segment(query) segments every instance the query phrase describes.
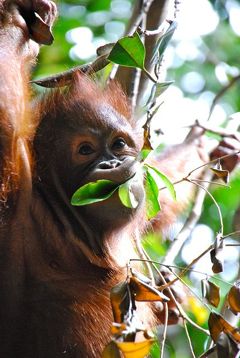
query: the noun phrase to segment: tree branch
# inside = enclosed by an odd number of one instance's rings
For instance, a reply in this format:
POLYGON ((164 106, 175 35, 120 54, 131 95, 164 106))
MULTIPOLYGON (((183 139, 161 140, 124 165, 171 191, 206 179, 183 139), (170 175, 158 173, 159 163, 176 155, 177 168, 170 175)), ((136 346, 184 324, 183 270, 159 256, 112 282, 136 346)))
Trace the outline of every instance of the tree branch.
POLYGON ((55 75, 44 78, 43 79, 30 81, 30 83, 33 83, 43 87, 49 88, 62 87, 69 85, 70 85, 73 77, 76 72, 80 72, 88 74, 91 74, 99 71, 108 65, 110 61, 107 59, 107 55, 104 55, 97 57, 97 59, 91 63, 86 64, 72 68, 71 69, 55 75))
MULTIPOLYGON (((143 18, 144 14, 147 14, 146 30, 154 30, 158 28, 163 23, 166 18, 166 14, 170 4, 174 4, 174 0, 152 0, 145 2, 145 8, 143 5, 142 1, 138 0, 135 4, 132 17, 130 21, 128 29, 126 31, 127 34, 130 34, 136 30, 140 24, 143 18)), ((121 85, 123 89, 129 97, 131 95, 130 91, 132 78, 133 69, 131 68, 119 67, 116 74, 116 78, 121 85)), ((159 31, 156 35, 152 36, 147 36, 145 40, 145 45, 147 54, 145 64, 147 71, 151 73, 153 67, 150 61, 154 47, 161 34, 159 31)), ((140 84, 137 101, 139 104, 139 100, 143 93, 149 80, 147 76, 142 73, 141 76, 140 84)))

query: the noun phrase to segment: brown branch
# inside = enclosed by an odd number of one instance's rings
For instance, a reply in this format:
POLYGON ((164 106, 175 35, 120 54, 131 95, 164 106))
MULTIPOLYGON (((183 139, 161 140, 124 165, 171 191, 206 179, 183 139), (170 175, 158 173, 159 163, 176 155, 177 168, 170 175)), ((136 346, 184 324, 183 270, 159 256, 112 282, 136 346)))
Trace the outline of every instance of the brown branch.
POLYGON ((70 85, 73 77, 76 72, 80 72, 88 74, 92 74, 97 72, 99 71, 108 65, 110 61, 107 59, 107 55, 102 55, 97 58, 94 62, 87 64, 75 67, 61 73, 51 76, 38 80, 34 80, 30 82, 46 88, 64 87, 65 86, 70 85))
POLYGON ((209 125, 203 124, 196 120, 194 124, 191 126, 189 127, 198 127, 204 130, 205 131, 207 131, 225 138, 232 138, 237 140, 240 141, 240 134, 236 131, 234 132, 226 128, 218 127, 213 127, 209 125))

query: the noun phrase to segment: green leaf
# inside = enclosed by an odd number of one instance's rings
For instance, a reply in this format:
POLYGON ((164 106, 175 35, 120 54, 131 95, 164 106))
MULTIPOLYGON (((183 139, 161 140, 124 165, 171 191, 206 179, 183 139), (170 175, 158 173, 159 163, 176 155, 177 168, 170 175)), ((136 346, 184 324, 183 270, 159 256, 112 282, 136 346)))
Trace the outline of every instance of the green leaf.
POLYGON ((121 185, 120 186, 118 190, 119 197, 123 205, 129 208, 136 208, 138 205, 139 204, 137 200, 134 195, 133 191, 132 190, 132 186, 134 182, 136 180, 135 176, 129 180, 121 185))
POLYGON ((137 32, 135 32, 133 36, 124 37, 117 41, 117 42, 110 53, 108 57, 109 60, 115 63, 123 66, 144 69, 145 54, 146 54, 145 48, 137 32))
POLYGON ((158 196, 159 192, 158 187, 155 180, 149 172, 148 168, 147 167, 145 184, 146 202, 146 212, 148 220, 149 220, 157 215, 161 208, 158 200, 158 196))
POLYGON ((77 206, 82 206, 102 201, 107 199, 116 191, 119 186, 119 185, 109 180, 99 180, 97 181, 88 183, 79 188, 73 195, 71 200, 71 204, 77 206))
POLYGON ((153 150, 146 149, 142 149, 140 153, 138 155, 137 160, 142 161, 144 161, 152 151, 153 150))
POLYGON ((168 190, 174 200, 176 200, 176 192, 174 186, 168 178, 167 176, 166 176, 161 172, 157 169, 153 167, 148 164, 143 165, 146 167, 147 167, 148 172, 152 174, 150 175, 155 178, 154 179, 158 186, 158 190, 159 189, 163 186, 161 185, 164 184, 168 190), (160 183, 159 181, 160 178, 160 183))
POLYGON ((152 61, 154 61, 158 55, 159 60, 161 61, 161 59, 166 48, 167 48, 168 44, 172 37, 175 31, 177 26, 177 22, 176 21, 172 21, 171 25, 169 27, 162 37, 160 37, 156 44, 154 51, 153 58, 152 56, 152 61))

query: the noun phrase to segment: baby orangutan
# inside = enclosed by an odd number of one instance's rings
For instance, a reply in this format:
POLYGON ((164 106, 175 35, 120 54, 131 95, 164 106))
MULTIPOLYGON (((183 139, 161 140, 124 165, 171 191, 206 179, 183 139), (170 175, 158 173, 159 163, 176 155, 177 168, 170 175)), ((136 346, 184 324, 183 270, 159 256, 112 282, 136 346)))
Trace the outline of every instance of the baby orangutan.
MULTIPOLYGON (((133 239, 144 231, 149 224, 145 217, 143 177, 132 189, 139 204, 136 209, 124 207, 116 193, 106 201, 76 208, 69 203, 75 190, 84 184, 101 179, 107 179, 119 184, 123 183, 135 174, 140 164, 135 159, 142 147, 142 131, 132 117, 128 102, 118 85, 112 85, 104 90, 99 89, 96 84, 80 74, 75 77, 70 87, 64 91, 58 90, 44 97, 38 107, 31 111, 27 85, 30 65, 38 51, 37 43, 51 43, 51 37, 48 31, 56 15, 56 6, 49 0, 18 1, 13 2, 0 0, 1 41, 0 66, 1 85, 0 94, 0 198, 1 202, 0 251, 0 357, 15 358, 56 358, 60 357, 83 358, 100 357, 103 349, 110 340, 110 328, 113 320, 109 296, 111 288, 126 278, 126 265, 130 258, 135 257, 133 239), (42 18, 42 22, 35 19, 36 13, 42 18)), ((193 141, 173 148, 156 158, 154 164, 173 180, 181 178, 202 162, 197 144, 193 141)), ((162 212, 154 220, 160 230, 170 226, 189 198, 189 183, 178 185, 178 202, 174 202, 163 192, 161 196, 162 212)), ((140 317, 146 325, 152 324, 153 316, 150 305, 140 311, 140 317)))

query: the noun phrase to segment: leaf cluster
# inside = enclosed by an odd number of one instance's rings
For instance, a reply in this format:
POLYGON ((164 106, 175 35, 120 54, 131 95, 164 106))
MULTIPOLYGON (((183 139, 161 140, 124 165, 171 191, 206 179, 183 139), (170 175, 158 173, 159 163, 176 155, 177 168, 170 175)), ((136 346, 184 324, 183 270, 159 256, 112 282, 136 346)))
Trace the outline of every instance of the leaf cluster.
POLYGON ((161 286, 155 286, 148 277, 147 277, 133 269, 131 269, 131 273, 124 282, 119 283, 111 289, 110 297, 114 320, 111 331, 112 335, 112 341, 108 344, 103 353, 103 358, 115 358, 120 357, 120 352, 127 358, 133 357, 140 358, 146 357, 149 353, 154 340, 152 333, 147 330, 138 319, 136 302, 168 302, 169 298, 162 293, 161 286), (141 339, 136 339, 140 335, 141 339))
MULTIPOLYGON (((132 209, 136 209, 140 204, 134 193, 133 188, 136 183, 141 184, 144 175, 145 178, 144 183, 146 207, 146 215, 148 220, 149 220, 157 215, 161 208, 159 202, 159 192, 164 185, 169 191, 174 200, 176 199, 176 193, 173 185, 166 175, 165 175, 156 168, 144 162, 143 162, 136 174, 123 183, 121 184, 117 184, 109 180, 102 179, 95 182, 88 183, 80 187, 73 195, 70 203, 75 206, 82 206, 92 204, 106 200, 112 196, 117 191, 121 203, 125 206, 132 209)), ((139 157, 141 159, 141 153, 139 157)))

